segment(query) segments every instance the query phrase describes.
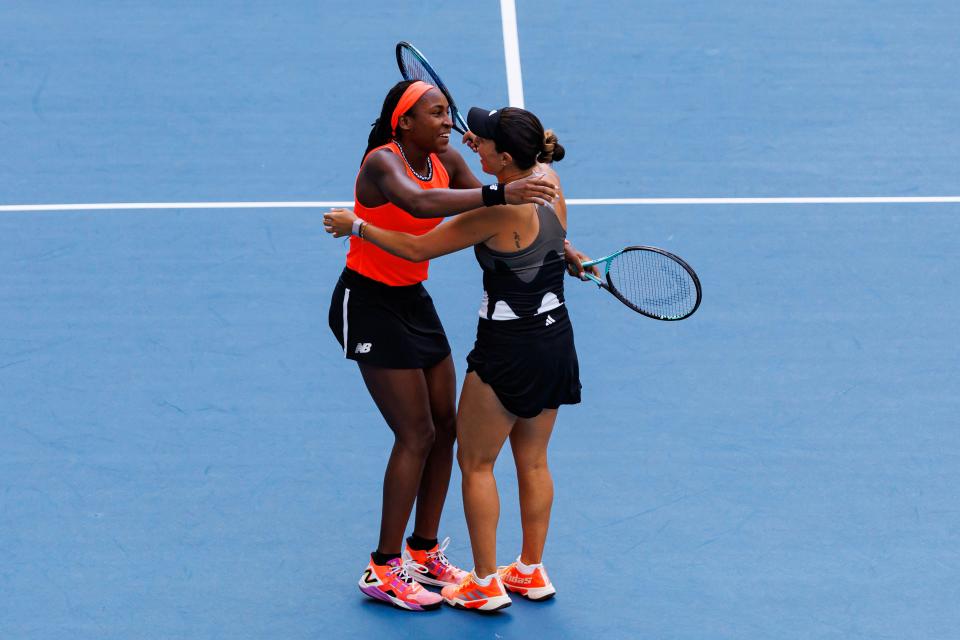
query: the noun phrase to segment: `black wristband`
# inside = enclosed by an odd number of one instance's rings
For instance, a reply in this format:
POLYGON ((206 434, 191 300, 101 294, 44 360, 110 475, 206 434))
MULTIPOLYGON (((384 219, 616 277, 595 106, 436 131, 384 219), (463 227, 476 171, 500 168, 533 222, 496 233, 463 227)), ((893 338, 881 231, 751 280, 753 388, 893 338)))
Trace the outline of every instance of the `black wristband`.
POLYGON ((499 183, 492 185, 484 185, 482 188, 482 198, 485 207, 507 204, 505 191, 506 183, 499 183))

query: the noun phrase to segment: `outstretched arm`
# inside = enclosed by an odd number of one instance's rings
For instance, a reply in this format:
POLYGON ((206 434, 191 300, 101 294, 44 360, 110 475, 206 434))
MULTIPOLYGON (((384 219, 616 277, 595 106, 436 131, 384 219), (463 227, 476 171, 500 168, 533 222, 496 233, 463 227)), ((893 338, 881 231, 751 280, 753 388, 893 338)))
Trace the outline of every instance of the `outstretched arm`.
POLYGON ((496 208, 485 208, 465 213, 442 224, 425 234, 419 236, 402 232, 381 229, 360 219, 351 211, 344 209, 332 209, 324 215, 324 229, 335 237, 356 235, 388 252, 413 262, 419 262, 454 252, 485 241, 494 235, 500 222, 496 208))
MULTIPOLYGON (((395 204, 415 217, 422 218, 444 217, 485 206, 481 188, 463 189, 421 189, 408 178, 402 160, 394 154, 384 152, 371 155, 361 171, 360 179, 373 183, 385 199, 395 204)), ((554 183, 539 175, 533 175, 498 187, 504 190, 506 202, 511 205, 524 203, 545 204, 553 200, 557 194, 554 183)))

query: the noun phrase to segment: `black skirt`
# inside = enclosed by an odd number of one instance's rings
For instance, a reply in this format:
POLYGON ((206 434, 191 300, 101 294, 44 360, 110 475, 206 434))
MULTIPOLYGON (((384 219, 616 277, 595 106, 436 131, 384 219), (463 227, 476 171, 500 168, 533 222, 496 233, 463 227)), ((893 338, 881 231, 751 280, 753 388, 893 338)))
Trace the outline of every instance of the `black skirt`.
POLYGON ((344 269, 334 291, 329 312, 329 326, 340 344, 346 358, 380 367, 398 369, 413 369, 430 368, 446 358, 451 352, 445 333, 431 298, 422 284, 403 286, 390 286, 364 276, 350 269, 344 269))
POLYGON ((468 372, 475 371, 482 381, 492 387, 498 398, 507 410, 520 418, 533 418, 545 409, 555 409, 564 404, 578 404, 581 399, 581 387, 578 362, 571 323, 565 305, 535 316, 503 321, 480 319, 475 346, 467 358, 468 372))

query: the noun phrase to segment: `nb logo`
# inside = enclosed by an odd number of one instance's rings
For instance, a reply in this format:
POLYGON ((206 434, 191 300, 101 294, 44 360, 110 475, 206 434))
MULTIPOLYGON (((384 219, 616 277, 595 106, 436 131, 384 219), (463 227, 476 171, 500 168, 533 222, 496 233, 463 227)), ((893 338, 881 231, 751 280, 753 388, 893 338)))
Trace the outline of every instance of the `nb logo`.
POLYGON ((545 325, 549 326, 556 322, 548 313, 546 320, 545 325))
POLYGON ((369 353, 372 347, 372 343, 357 343, 355 350, 355 353, 369 353))

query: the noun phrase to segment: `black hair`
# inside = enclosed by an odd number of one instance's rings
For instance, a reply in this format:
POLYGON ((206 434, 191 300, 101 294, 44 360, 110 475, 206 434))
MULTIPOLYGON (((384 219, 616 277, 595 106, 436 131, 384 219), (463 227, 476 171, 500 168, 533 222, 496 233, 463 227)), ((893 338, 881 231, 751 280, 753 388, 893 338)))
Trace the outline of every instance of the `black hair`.
POLYGON ((405 80, 398 83, 391 88, 385 97, 380 115, 372 125, 372 129, 369 135, 367 148, 364 153, 363 158, 373 149, 389 142, 393 139, 391 124, 391 119, 393 112, 407 88, 415 81, 405 80))
POLYGON ((497 151, 510 153, 517 167, 522 170, 528 169, 538 162, 548 164, 554 161, 562 160, 565 155, 565 148, 558 143, 556 134, 551 130, 545 131, 539 119, 532 113, 523 109, 512 107, 501 108, 495 143, 497 151))

